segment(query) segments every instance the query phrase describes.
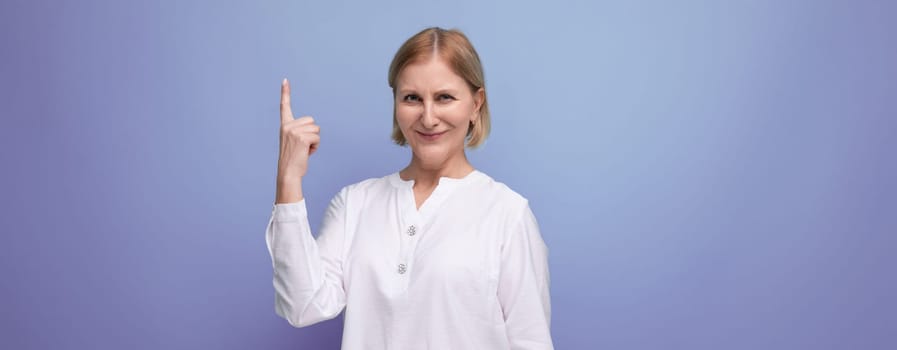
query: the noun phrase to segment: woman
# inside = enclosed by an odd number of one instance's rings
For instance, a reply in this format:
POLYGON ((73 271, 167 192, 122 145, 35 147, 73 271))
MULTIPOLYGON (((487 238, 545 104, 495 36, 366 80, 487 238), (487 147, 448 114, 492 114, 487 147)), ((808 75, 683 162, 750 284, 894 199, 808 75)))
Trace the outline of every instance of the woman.
POLYGON ((344 187, 330 202, 316 240, 310 231, 301 183, 310 157, 319 144, 319 128, 309 116, 293 120, 287 79, 282 85, 280 148, 276 198, 265 236, 274 267, 275 311, 293 326, 302 327, 333 318, 346 308, 342 349, 551 349, 548 252, 526 199, 476 169, 467 160, 464 148, 481 145, 490 130, 489 114, 480 59, 467 38, 458 31, 429 27, 407 40, 397 52, 389 69, 389 83, 394 95, 393 140, 412 149, 410 164, 401 171, 344 187))

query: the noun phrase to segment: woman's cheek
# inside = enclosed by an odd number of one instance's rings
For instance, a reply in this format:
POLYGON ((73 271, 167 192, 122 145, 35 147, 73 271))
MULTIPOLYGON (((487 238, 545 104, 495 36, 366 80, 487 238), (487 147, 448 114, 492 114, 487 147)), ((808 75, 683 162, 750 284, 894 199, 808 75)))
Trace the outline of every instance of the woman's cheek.
POLYGON ((457 121, 455 122, 465 123, 469 121, 469 117, 472 113, 473 107, 463 103, 456 103, 453 107, 452 115, 456 117, 457 121))
POLYGON ((414 113, 413 109, 406 107, 396 109, 396 117, 399 124, 400 129, 404 130, 408 129, 408 128, 412 121, 414 113))

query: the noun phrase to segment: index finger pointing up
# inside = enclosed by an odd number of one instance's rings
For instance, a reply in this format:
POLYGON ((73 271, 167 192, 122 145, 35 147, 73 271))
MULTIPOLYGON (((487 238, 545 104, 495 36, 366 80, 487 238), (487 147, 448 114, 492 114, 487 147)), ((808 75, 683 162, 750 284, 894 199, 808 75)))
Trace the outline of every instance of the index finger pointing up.
POLYGON ((293 119, 290 102, 290 88, 288 80, 285 77, 282 82, 281 93, 281 102, 280 106, 281 118, 281 124, 294 120, 293 119))

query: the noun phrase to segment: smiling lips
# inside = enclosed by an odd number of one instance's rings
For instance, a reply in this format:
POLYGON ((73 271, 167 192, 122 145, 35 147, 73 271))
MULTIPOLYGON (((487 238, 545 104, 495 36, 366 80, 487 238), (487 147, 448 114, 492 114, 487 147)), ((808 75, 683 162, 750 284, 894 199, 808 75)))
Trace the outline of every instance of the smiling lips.
POLYGON ((421 138, 427 141, 434 141, 447 132, 448 131, 444 131, 436 133, 426 133, 418 131, 416 131, 421 138))

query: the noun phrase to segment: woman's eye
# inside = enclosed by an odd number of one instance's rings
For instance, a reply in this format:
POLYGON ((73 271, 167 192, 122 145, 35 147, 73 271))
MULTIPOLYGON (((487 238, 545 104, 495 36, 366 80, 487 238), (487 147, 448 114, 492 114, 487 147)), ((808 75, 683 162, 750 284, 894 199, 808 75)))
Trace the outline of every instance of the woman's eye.
POLYGON ((443 94, 439 96, 440 101, 441 100, 452 100, 455 98, 452 96, 447 94, 443 94))
POLYGON ((403 98, 405 102, 406 101, 415 102, 420 100, 419 96, 411 94, 410 94, 408 95, 407 95, 403 98))

